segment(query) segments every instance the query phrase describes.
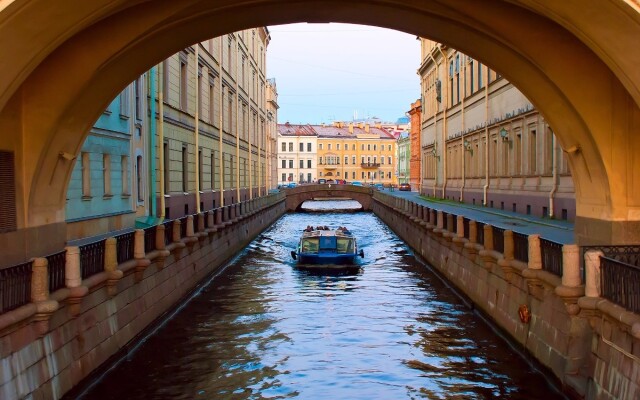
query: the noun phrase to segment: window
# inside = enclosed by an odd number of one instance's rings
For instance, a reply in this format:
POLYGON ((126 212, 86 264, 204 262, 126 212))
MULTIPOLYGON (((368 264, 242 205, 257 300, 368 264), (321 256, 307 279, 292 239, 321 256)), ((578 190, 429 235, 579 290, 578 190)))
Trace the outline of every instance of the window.
POLYGON ((90 158, 90 154, 85 152, 81 153, 81 160, 82 182, 82 198, 91 198, 91 189, 90 158))
POLYGON ((202 149, 199 149, 198 152, 198 191, 202 191, 203 175, 203 158, 202 149))
POLYGON ((209 122, 213 125, 215 121, 215 111, 214 107, 215 101, 215 80, 214 78, 211 74, 209 77, 209 122))
POLYGON ((361 156, 361 164, 365 164, 365 157, 363 156, 361 156))
POLYGON ((469 81, 469 85, 470 93, 474 93, 474 62, 472 58, 469 58, 469 72, 470 70, 469 76, 470 80, 469 81))
POLYGON ((289 142, 289 147, 288 145, 289 151, 289 152, 293 152, 294 151, 293 142, 289 142))
POLYGON ((289 181, 293 181, 293 173, 289 173, 288 179, 289 181))
POLYGON ((301 173, 299 175, 299 182, 304 182, 304 175, 305 174, 301 173))
POLYGON ((170 193, 170 160, 169 145, 166 141, 163 144, 163 153, 164 175, 164 189, 165 193, 170 193))
POLYGON ((188 190, 188 184, 187 186, 188 178, 188 158, 187 147, 183 144, 182 151, 182 190, 185 194, 188 190))
POLYGON ((121 172, 122 194, 124 195, 128 195, 129 193, 128 170, 128 156, 121 156, 121 172))
POLYGON ((484 86, 483 83, 482 69, 482 65, 479 61, 478 63, 477 70, 477 75, 478 89, 480 89, 484 86))
POLYGON ((311 143, 307 143, 307 151, 310 152, 312 151, 312 145, 311 143))
POLYGON ((286 168, 286 160, 282 160, 282 167, 283 169, 286 168))
POLYGON ((375 143, 373 146, 373 150, 376 151, 377 150, 377 146, 375 143))
POLYGON ((299 143, 299 150, 300 152, 304 152, 304 143, 300 142, 302 143, 299 143))
POLYGON ((330 142, 327 147, 328 150, 331 150, 332 149, 332 145, 330 142))
MULTIPOLYGON (((216 181, 215 177, 216 173, 216 166, 215 168, 216 162, 215 151, 211 151, 210 175, 211 183, 211 190, 214 190, 216 187, 216 181)), ((215 204, 214 207, 215 209, 215 204)))
POLYGON ((364 151, 364 144, 361 144, 361 150, 364 151))
POLYGON ((340 150, 340 144, 338 144, 340 143, 336 144, 336 150, 340 150))
POLYGON ((311 182, 312 180, 312 175, 313 174, 309 173, 307 175, 307 182, 311 182))
POLYGON ((130 116, 130 111, 129 88, 126 88, 121 92, 120 97, 120 117, 126 119, 130 116))
POLYGON ((109 154, 103 154, 103 178, 104 196, 111 196, 111 162, 109 154))
POLYGON ((142 83, 141 82, 141 77, 140 77, 134 81, 134 89, 135 103, 135 107, 134 111, 136 120, 139 121, 142 119, 142 106, 141 101, 142 103, 141 87, 142 83))
POLYGON ((312 160, 307 160, 307 168, 310 168, 308 169, 312 168, 312 160))
POLYGON ((290 169, 294 168, 293 161, 294 160, 289 160, 289 168, 292 168, 290 169))
POLYGON ((304 168, 304 160, 300 159, 299 162, 299 166, 301 169, 304 168))
POLYGON ((391 165, 393 164, 392 160, 392 156, 388 156, 388 164, 391 165))
POLYGON ((344 156, 344 164, 347 165, 348 165, 348 161, 349 157, 348 156, 344 156))
POLYGON ((282 152, 286 152, 286 142, 282 142, 281 146, 281 150, 282 152))
POLYGON ((530 174, 537 174, 537 139, 536 130, 530 130, 529 133, 529 170, 530 174))
POLYGON ((385 164, 384 157, 385 156, 381 156, 381 165, 384 165, 385 164))
POLYGON ((355 151, 356 149, 356 144, 353 144, 352 146, 352 150, 355 151))
POLYGON ((228 92, 228 132, 232 132, 233 122, 233 108, 234 110, 233 103, 233 94, 228 92))
POLYGON ((323 165, 323 158, 321 157, 319 157, 319 165, 323 165))
POLYGON ((550 128, 545 128, 544 141, 544 174, 551 174, 553 165, 553 133, 550 128))
POLYGON ((281 181, 284 182, 286 181, 286 174, 284 173, 282 173, 282 177, 281 181))
POLYGON ((197 85, 197 98, 198 106, 197 110, 200 118, 202 118, 203 110, 202 105, 203 107, 202 95, 203 91, 202 86, 202 74, 201 67, 199 64, 198 68, 197 85))
POLYGON ((187 95, 188 77, 187 64, 186 60, 181 60, 180 65, 180 109, 187 112, 187 95))
POLYGON ((352 173, 352 179, 355 179, 356 177, 356 173, 354 170, 352 173))
POLYGON ((371 150, 371 146, 369 143, 367 146, 367 150, 370 151, 371 150))
POLYGON ((323 144, 321 143, 318 144, 318 149, 321 150, 323 150, 323 144))
POLYGON ((138 202, 143 202, 144 200, 143 179, 142 181, 143 173, 143 163, 142 156, 138 155, 136 158, 136 176, 137 194, 137 198, 138 202))

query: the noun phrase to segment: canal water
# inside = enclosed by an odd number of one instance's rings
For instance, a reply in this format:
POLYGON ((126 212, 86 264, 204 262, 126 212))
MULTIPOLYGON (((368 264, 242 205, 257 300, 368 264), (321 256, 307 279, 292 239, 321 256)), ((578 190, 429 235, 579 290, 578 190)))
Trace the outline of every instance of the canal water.
POLYGON ((492 399, 553 399, 562 397, 480 318, 471 311, 423 264, 416 260, 407 246, 373 214, 361 212, 287 214, 255 240, 184 307, 125 358, 93 384, 81 397, 88 399, 386 399, 492 399), (306 225, 346 226, 358 237, 358 243, 365 253, 360 272, 347 275, 314 274, 296 269, 290 253, 306 225))

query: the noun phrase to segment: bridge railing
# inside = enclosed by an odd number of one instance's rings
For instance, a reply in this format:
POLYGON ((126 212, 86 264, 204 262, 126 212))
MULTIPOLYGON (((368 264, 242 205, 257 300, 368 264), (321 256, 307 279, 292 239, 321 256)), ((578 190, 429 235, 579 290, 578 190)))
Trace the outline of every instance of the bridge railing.
POLYGON ((15 309, 30 302, 31 296, 32 261, 17 265, 0 270, 0 313, 4 313, 15 309))

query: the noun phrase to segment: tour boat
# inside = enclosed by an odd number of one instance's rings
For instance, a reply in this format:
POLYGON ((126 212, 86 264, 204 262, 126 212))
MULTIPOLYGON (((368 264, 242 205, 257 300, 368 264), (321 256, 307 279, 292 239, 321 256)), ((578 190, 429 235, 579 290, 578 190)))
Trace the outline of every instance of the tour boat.
POLYGON ((358 251, 356 239, 352 233, 345 227, 340 227, 334 230, 324 226, 313 227, 309 226, 303 231, 303 233, 296 250, 291 252, 293 259, 298 261, 298 265, 316 265, 322 268, 339 268, 346 265, 353 265, 358 257, 364 257, 363 249, 358 251))

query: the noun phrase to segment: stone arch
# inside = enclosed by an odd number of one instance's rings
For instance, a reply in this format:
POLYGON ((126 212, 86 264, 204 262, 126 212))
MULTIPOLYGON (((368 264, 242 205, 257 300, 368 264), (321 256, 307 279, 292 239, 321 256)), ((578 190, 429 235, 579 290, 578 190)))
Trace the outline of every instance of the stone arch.
POLYGON ((640 185, 633 172, 640 170, 640 158, 633 153, 640 145, 640 87, 640 53, 636 50, 640 33, 640 15, 637 2, 614 0, 584 7, 575 2, 516 0, 459 0, 455 2, 396 0, 369 1, 363 0, 256 0, 251 2, 190 0, 149 2, 125 0, 67 1, 53 11, 32 0, 9 0, 0 8, 0 54, 10 55, 11 62, 0 63, 0 148, 16 152, 18 182, 17 205, 19 230, 34 229, 63 237, 65 192, 74 163, 58 153, 77 154, 89 128, 118 91, 155 63, 188 45, 207 38, 255 26, 302 22, 348 22, 396 29, 442 42, 466 53, 497 70, 519 88, 533 102, 553 128, 563 148, 567 149, 575 183, 577 209, 576 232, 581 241, 626 242, 637 240, 640 223, 640 185))
POLYGON ((369 188, 349 185, 302 185, 294 188, 284 189, 286 194, 286 198, 285 202, 287 211, 298 211, 305 201, 320 197, 349 198, 359 202, 363 210, 368 211, 372 209, 373 197, 373 189, 369 188))

